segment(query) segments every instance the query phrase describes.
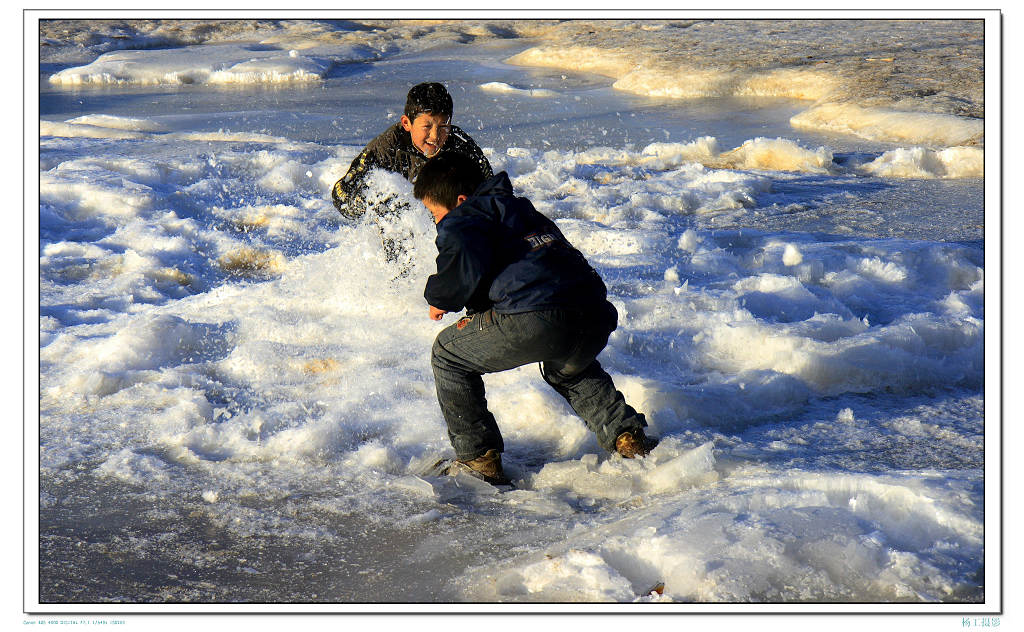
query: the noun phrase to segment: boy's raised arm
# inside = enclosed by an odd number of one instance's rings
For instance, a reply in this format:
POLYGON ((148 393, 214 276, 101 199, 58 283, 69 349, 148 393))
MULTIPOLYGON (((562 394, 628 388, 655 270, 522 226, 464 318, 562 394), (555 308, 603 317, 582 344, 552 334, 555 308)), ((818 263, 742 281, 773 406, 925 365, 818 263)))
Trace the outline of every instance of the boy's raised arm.
POLYGON ((351 219, 357 219, 365 213, 367 204, 363 192, 366 186, 364 182, 366 175, 371 169, 381 166, 370 146, 368 146, 354 159, 345 175, 335 183, 332 189, 332 201, 337 210, 345 216, 351 219))

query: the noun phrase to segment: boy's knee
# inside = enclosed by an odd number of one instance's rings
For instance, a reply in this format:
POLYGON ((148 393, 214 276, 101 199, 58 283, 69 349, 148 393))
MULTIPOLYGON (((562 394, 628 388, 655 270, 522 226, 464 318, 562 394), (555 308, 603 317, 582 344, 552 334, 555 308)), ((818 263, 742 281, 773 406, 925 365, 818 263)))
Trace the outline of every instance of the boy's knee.
POLYGON ((563 363, 543 363, 541 373, 545 382, 557 390, 571 388, 587 377, 590 367, 588 362, 587 366, 581 367, 563 363))
POLYGON ((445 347, 442 338, 446 335, 444 330, 435 338, 431 352, 431 364, 435 371, 440 368, 442 369, 446 368, 450 369, 457 364, 454 360, 454 355, 445 347))

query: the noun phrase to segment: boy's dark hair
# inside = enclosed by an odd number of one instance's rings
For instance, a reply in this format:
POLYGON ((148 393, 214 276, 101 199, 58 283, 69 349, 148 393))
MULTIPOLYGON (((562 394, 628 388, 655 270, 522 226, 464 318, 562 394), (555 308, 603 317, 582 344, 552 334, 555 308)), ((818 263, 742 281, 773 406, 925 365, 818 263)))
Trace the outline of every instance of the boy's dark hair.
POLYGON ((444 153, 425 162, 416 178, 413 189, 414 196, 418 201, 427 198, 449 209, 457 207, 459 195, 471 196, 484 180, 479 167, 475 162, 460 154, 454 153, 444 153))
POLYGON ((424 112, 446 116, 451 116, 453 112, 453 101, 447 90, 442 84, 434 82, 416 84, 409 90, 404 113, 411 121, 415 121, 416 116, 424 112))

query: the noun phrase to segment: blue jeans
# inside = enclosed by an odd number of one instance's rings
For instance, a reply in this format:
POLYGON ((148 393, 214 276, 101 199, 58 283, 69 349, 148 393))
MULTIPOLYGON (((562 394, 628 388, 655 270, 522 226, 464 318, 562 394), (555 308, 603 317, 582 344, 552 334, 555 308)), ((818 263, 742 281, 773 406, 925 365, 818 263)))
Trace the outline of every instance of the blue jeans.
POLYGON ((492 310, 464 318, 439 332, 432 349, 432 365, 439 404, 448 427, 448 434, 459 460, 468 460, 480 456, 490 449, 504 451, 503 441, 494 417, 487 409, 482 374, 504 371, 534 362, 540 362, 543 377, 570 405, 596 435, 600 445, 611 453, 615 451, 615 440, 622 432, 647 426, 644 416, 628 405, 596 358, 617 326, 617 312, 609 302, 603 301, 595 309, 558 309, 511 314, 496 313, 492 310))

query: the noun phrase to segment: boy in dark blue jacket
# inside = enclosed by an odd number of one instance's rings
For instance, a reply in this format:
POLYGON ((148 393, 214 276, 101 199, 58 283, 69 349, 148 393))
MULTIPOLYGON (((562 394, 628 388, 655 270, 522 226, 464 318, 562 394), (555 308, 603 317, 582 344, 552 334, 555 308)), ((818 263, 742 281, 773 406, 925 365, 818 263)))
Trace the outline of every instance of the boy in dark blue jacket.
POLYGON ((606 299, 606 286, 581 253, 570 245, 555 224, 535 209, 528 199, 514 196, 510 180, 504 172, 483 181, 473 163, 458 155, 440 156, 424 165, 414 185, 414 196, 429 209, 437 226, 437 273, 429 277, 424 293, 432 320, 440 320, 445 313, 466 310, 467 315, 438 334, 432 349, 432 363, 438 399, 456 455, 456 465, 493 484, 508 484, 499 456, 505 446, 493 415, 487 410, 482 375, 540 361, 543 379, 562 395, 596 435, 601 447, 627 458, 646 455, 656 442, 644 436, 645 417, 628 405, 596 358, 617 326, 617 311, 606 299))

